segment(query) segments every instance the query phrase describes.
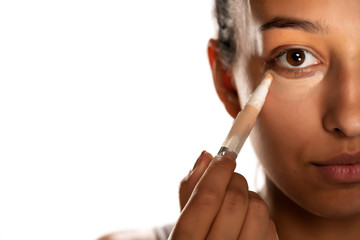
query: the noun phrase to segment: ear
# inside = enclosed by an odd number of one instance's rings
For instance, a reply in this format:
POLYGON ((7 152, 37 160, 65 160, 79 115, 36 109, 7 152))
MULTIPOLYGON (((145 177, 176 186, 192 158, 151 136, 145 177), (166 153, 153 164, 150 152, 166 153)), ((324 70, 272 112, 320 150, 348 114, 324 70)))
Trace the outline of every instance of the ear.
POLYGON ((220 99, 223 103, 228 113, 234 118, 236 117, 241 108, 237 92, 232 80, 231 69, 224 66, 220 59, 220 54, 217 49, 218 44, 216 40, 210 38, 208 45, 208 56, 213 77, 214 84, 218 95, 220 99))

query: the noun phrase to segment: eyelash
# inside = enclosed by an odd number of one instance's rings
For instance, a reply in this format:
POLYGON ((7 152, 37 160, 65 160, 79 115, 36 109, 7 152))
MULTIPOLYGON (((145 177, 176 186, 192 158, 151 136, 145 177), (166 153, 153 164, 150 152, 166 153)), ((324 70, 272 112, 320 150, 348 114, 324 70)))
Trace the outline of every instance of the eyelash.
MULTIPOLYGON (((272 69, 285 77, 294 79, 306 77, 312 75, 313 71, 314 73, 313 68, 315 67, 319 64, 321 64, 321 60, 317 57, 310 51, 300 47, 292 47, 284 49, 274 57, 271 58, 267 63, 268 67, 272 69), (310 54, 311 56, 312 57, 316 60, 315 63, 304 67, 298 67, 294 66, 292 67, 284 66, 283 64, 279 63, 281 57, 283 57, 291 51, 295 51, 293 50, 298 50, 302 51, 306 55, 310 54)), ((306 56, 304 61, 305 62, 307 57, 306 56)), ((299 64, 302 65, 303 63, 299 64)))

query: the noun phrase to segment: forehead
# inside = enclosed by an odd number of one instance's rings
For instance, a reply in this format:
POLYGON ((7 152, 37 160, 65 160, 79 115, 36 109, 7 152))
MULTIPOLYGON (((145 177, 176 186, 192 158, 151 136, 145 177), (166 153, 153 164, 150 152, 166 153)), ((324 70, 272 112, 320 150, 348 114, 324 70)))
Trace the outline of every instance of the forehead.
POLYGON ((253 16, 262 23, 270 20, 275 17, 279 17, 297 18, 310 20, 325 21, 331 25, 338 25, 345 20, 346 22, 357 23, 360 19, 360 1, 356 0, 345 0, 341 1, 333 0, 250 0, 250 5, 253 16))

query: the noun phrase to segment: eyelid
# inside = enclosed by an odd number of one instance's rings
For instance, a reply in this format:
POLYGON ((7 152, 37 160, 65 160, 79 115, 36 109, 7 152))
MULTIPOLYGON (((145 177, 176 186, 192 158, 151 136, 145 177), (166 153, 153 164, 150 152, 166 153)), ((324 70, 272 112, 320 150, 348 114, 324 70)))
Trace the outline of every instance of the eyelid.
POLYGON ((324 72, 328 66, 327 62, 324 62, 323 57, 316 51, 312 48, 305 46, 297 44, 298 45, 286 45, 280 46, 271 51, 269 55, 265 55, 263 59, 266 61, 265 69, 270 69, 275 71, 276 73, 285 78, 291 80, 295 79, 299 79, 314 75, 316 68, 317 70, 322 69, 324 72), (318 62, 315 64, 302 67, 294 67, 289 68, 285 66, 281 66, 278 62, 279 56, 281 57, 281 53, 289 51, 294 49, 299 49, 307 52, 313 56, 318 62))

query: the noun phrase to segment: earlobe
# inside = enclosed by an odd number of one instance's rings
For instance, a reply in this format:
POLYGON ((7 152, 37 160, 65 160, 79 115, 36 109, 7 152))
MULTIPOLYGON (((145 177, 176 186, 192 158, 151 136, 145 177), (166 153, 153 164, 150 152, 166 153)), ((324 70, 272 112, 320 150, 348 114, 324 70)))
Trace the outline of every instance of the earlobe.
POLYGON ((235 118, 238 113, 241 109, 236 89, 233 85, 231 73, 231 69, 223 65, 220 59, 220 54, 217 48, 217 41, 213 39, 210 39, 208 45, 208 56, 210 65, 212 72, 214 84, 218 95, 220 99, 223 103, 227 111, 231 116, 235 118))

